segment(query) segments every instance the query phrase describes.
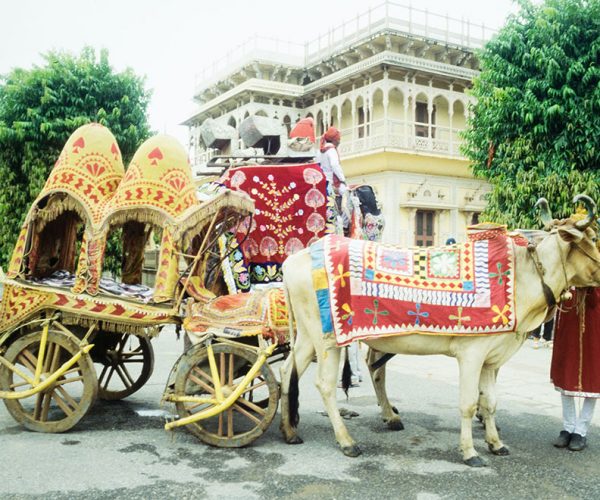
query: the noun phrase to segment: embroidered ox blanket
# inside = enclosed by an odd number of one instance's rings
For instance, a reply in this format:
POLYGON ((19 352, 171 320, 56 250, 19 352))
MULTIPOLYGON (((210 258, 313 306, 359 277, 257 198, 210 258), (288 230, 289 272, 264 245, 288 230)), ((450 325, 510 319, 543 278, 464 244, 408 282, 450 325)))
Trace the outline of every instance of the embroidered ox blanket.
POLYGON ((311 246, 313 281, 319 305, 324 335, 335 333, 338 345, 346 345, 354 340, 413 333, 451 335, 471 335, 494 334, 515 331, 516 325, 514 301, 514 261, 513 242, 503 228, 490 231, 478 231, 465 243, 442 247, 407 248, 328 235, 311 246))

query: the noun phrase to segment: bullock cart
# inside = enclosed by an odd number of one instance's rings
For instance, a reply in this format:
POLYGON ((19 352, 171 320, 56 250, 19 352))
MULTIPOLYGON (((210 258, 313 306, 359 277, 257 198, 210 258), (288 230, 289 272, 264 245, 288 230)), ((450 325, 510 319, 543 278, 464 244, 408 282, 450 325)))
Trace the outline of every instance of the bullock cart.
POLYGON ((199 201, 185 152, 175 139, 164 136, 153 137, 140 146, 125 173, 117 143, 111 132, 96 123, 79 128, 68 140, 42 191, 33 204, 22 228, 6 275, 2 276, 3 294, 0 306, 0 394, 10 414, 28 429, 43 432, 63 432, 73 427, 84 417, 98 396, 104 399, 121 399, 141 388, 151 375, 154 357, 150 339, 166 324, 182 325, 182 304, 192 288, 203 279, 206 263, 212 256, 218 237, 253 211, 253 203, 247 196, 217 187, 199 201), (157 248, 157 272, 153 288, 143 285, 144 251, 152 240, 157 248), (122 247, 119 280, 105 278, 109 260, 107 247, 122 247))

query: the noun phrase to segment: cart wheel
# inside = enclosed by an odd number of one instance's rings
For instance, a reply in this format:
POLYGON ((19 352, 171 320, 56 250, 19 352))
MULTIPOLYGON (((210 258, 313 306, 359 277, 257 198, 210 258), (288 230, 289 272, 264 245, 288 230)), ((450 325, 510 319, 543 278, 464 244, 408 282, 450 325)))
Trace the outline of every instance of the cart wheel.
POLYGON ((152 346, 149 338, 145 336, 104 332, 100 332, 94 340, 94 347, 91 352, 92 357, 98 369, 99 398, 105 400, 120 400, 136 392, 147 382, 153 372, 154 362, 154 355, 152 346))
MULTIPOLYGON (((269 365, 265 363, 237 401, 231 406, 215 416, 187 425, 187 429, 202 441, 210 445, 221 447, 242 447, 251 443, 264 433, 272 421, 276 413, 279 399, 279 386, 269 365), (268 405, 255 403, 268 401, 268 405)), ((180 366, 175 378, 175 394, 180 395, 214 397, 215 385, 209 367, 207 349, 203 348, 191 352, 180 366)), ((255 351, 243 347, 217 343, 212 345, 224 397, 236 389, 257 358, 255 351)), ((211 408, 214 404, 202 404, 179 401, 176 405, 179 417, 183 418, 211 408)))
MULTIPOLYGON (((26 398, 13 400, 5 399, 4 402, 10 414, 28 429, 39 432, 50 432, 59 433, 69 430, 78 423, 89 410, 96 398, 98 389, 97 379, 92 360, 88 354, 82 354, 79 360, 54 383, 45 390, 26 398)), ((42 380, 52 374, 64 363, 80 350, 78 340, 74 335, 50 328, 48 332, 48 337, 41 376, 42 380)), ((26 335, 14 341, 6 351, 5 359, 12 363, 25 375, 33 380, 35 374, 42 332, 38 331, 26 335)), ((31 388, 30 383, 20 376, 3 365, 0 369, 0 390, 11 391, 23 391, 31 388)))

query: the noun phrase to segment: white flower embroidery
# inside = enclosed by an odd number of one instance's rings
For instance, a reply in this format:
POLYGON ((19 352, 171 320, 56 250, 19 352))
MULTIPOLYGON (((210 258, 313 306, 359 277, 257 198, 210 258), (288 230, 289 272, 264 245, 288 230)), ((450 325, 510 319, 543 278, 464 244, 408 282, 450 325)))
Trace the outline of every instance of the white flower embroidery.
POLYGON ((458 275, 457 262, 457 253, 442 252, 431 254, 431 267, 435 276, 444 277, 454 277, 458 275))

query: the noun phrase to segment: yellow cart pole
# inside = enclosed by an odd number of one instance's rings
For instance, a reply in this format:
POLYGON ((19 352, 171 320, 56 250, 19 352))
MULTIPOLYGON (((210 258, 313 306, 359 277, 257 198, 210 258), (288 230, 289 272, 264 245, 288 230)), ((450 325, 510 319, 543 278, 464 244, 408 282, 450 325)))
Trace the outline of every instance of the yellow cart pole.
MULTIPOLYGON (((273 352, 278 345, 273 343, 264 350, 261 350, 256 361, 234 391, 220 403, 198 413, 165 424, 165 430, 170 430, 176 427, 184 426, 208 418, 215 416, 232 406, 235 402, 247 388, 250 382, 256 375, 262 367, 266 360, 273 352)), ((195 398, 188 396, 180 397, 176 395, 169 395, 168 400, 174 402, 182 401, 187 402, 204 402, 208 398, 195 398)), ((215 382, 220 384, 217 373, 217 378, 215 378, 215 382)))

